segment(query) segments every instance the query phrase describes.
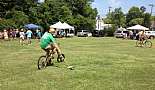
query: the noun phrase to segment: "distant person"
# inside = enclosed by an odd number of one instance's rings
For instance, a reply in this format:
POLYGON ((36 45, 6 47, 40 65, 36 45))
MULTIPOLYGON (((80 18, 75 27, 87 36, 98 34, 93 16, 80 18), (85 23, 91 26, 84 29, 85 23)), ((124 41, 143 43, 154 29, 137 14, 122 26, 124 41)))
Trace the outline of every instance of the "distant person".
POLYGON ((127 33, 123 33, 123 39, 127 39, 128 38, 127 33))
POLYGON ((4 38, 3 37, 3 33, 1 31, 0 33, 0 39, 4 38))
POLYGON ((129 31, 129 35, 130 39, 133 39, 133 32, 131 31, 129 31))
POLYGON ((63 38, 65 36, 65 32, 63 31, 61 31, 60 34, 63 38))
POLYGON ((4 31, 4 40, 8 40, 9 38, 8 37, 8 33, 6 29, 4 31))
POLYGON ((16 37, 20 37, 19 31, 20 30, 16 29, 16 37))
POLYGON ((36 31, 37 35, 37 39, 40 40, 42 35, 42 32, 39 30, 36 31))
POLYGON ((31 30, 27 30, 26 34, 27 36, 27 43, 30 44, 31 44, 32 32, 31 30))
POLYGON ((25 34, 23 29, 21 29, 19 33, 20 39, 20 45, 23 45, 24 44, 25 34))
POLYGON ((133 32, 133 38, 134 40, 138 40, 138 37, 139 37, 138 34, 136 33, 136 31, 133 32), (138 36, 138 37, 137 37, 138 36))
POLYGON ((145 39, 146 41, 146 37, 147 38, 144 30, 143 30, 138 33, 139 37, 139 40, 141 44, 142 44, 145 39))
POLYGON ((9 33, 9 37, 11 41, 13 37, 12 35, 12 31, 14 30, 10 29, 8 35, 9 33))
POLYGON ((15 29, 13 29, 12 34, 12 38, 15 39, 16 39, 16 33, 15 29))

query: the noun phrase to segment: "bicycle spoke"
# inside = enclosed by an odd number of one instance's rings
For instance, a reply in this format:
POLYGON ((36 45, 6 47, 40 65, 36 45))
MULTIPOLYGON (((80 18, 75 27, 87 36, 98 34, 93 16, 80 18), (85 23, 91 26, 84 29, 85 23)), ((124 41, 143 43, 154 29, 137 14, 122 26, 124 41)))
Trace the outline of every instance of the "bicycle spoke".
POLYGON ((145 47, 150 48, 152 47, 152 42, 150 41, 146 41, 145 43, 145 47))

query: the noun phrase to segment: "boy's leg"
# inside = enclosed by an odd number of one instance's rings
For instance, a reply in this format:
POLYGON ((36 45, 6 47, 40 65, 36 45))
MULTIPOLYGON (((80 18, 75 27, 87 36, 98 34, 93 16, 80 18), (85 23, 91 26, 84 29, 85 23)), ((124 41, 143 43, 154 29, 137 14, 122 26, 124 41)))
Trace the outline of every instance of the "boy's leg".
POLYGON ((61 51, 59 47, 56 43, 55 43, 51 44, 52 49, 51 47, 51 49, 55 52, 57 52, 58 55, 61 55, 61 51))
POLYGON ((50 52, 51 46, 49 45, 43 50, 45 51, 47 56, 49 57, 50 56, 50 52))
POLYGON ((50 54, 50 49, 43 49, 46 53, 46 54, 48 61, 47 60, 47 65, 53 65, 53 63, 51 63, 50 54))

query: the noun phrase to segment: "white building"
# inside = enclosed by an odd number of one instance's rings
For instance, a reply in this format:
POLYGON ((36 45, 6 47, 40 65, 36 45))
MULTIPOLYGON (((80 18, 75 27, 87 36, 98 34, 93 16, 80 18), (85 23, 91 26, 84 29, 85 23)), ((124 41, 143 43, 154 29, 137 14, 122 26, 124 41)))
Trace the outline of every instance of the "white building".
POLYGON ((38 3, 42 3, 46 1, 44 0, 38 0, 38 3))
POLYGON ((102 19, 99 15, 96 19, 96 30, 105 30, 103 29, 108 28, 112 26, 111 24, 105 24, 103 20, 103 17, 102 19))

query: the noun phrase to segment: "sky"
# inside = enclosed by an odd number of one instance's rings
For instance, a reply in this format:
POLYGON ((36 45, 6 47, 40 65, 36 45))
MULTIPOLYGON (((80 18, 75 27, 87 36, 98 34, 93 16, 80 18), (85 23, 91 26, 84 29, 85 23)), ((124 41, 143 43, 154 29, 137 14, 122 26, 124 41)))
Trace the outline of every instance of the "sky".
POLYGON ((151 14, 155 15, 155 0, 94 0, 93 4, 92 2, 92 7, 95 8, 97 8, 98 12, 99 15, 104 17, 109 12, 109 8, 107 7, 112 7, 111 10, 111 11, 115 9, 116 8, 121 7, 123 12, 126 13, 127 13, 130 8, 134 6, 139 7, 143 6, 146 7, 146 12, 149 12, 150 14, 151 10, 151 6, 150 8, 149 4, 154 4, 153 11, 152 11, 153 13, 151 14))

